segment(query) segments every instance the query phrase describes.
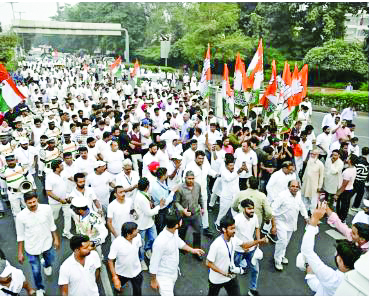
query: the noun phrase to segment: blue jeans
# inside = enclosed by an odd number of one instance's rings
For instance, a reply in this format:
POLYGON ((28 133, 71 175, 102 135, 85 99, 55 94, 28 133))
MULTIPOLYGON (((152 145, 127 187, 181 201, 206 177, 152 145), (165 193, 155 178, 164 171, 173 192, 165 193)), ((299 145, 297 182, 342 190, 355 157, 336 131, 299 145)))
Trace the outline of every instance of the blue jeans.
MULTIPOLYGON (((44 289, 44 285, 42 283, 41 265, 40 256, 38 255, 31 255, 26 252, 26 256, 27 256, 31 265, 33 275, 35 283, 35 285, 38 290, 40 289, 44 289)), ((45 262, 44 265, 45 268, 49 267, 54 260, 55 256, 55 252, 52 247, 50 249, 46 251, 41 254, 43 257, 45 262)))
POLYGON ((149 228, 144 230, 140 230, 140 234, 142 239, 142 245, 140 248, 139 253, 139 257, 140 261, 144 260, 144 252, 148 250, 151 250, 155 239, 157 236, 156 226, 154 224, 153 226, 149 228))
POLYGON ((249 287, 252 291, 257 289, 257 284, 259 272, 259 264, 257 259, 256 264, 256 266, 252 265, 251 260, 254 254, 255 250, 252 251, 243 253, 237 252, 235 252, 234 259, 234 263, 236 267, 241 267, 245 270, 246 270, 250 269, 251 271, 250 283, 249 287), (244 259, 245 259, 247 266, 241 264, 244 259))

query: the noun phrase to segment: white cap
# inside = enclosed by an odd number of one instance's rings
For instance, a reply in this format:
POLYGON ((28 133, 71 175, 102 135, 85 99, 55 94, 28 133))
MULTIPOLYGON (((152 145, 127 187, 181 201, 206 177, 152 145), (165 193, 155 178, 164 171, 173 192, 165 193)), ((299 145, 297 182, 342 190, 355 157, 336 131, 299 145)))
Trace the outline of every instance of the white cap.
POLYGON ((67 130, 63 131, 63 135, 67 135, 67 134, 71 135, 72 133, 70 129, 65 129, 67 130))
POLYGON ((170 124, 169 123, 165 123, 164 126, 165 129, 169 129, 170 128, 170 124))
POLYGON ((76 197, 72 199, 71 204, 72 205, 77 208, 81 208, 87 206, 88 206, 88 202, 86 198, 84 197, 76 197))
POLYGON ((96 161, 94 165, 94 169, 98 168, 99 167, 105 166, 106 164, 106 162, 102 161, 96 161))
POLYGON ((22 119, 19 115, 14 121, 14 123, 18 122, 22 122, 22 119))
POLYGON ((175 153, 175 154, 172 155, 172 159, 181 160, 184 158, 180 155, 175 153))
POLYGON ((29 144, 29 142, 28 138, 22 137, 21 139, 20 137, 19 143, 22 144, 29 144))

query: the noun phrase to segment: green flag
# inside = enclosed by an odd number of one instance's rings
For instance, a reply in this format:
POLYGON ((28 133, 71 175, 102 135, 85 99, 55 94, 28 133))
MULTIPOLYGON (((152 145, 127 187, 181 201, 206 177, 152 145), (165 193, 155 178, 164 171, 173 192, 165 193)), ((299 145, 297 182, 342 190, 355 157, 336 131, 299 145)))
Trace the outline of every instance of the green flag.
POLYGON ((1 112, 5 112, 9 111, 10 108, 9 107, 4 99, 2 95, 2 89, 0 86, 0 110, 1 112))

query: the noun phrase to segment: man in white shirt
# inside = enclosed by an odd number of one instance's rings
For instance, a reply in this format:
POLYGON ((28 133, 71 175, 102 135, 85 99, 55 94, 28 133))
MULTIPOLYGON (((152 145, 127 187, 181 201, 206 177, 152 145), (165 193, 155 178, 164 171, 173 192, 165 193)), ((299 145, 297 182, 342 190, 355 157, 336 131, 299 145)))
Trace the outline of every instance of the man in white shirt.
POLYGON ((325 115, 322 122, 321 127, 322 129, 325 126, 329 126, 329 128, 331 128, 335 126, 335 119, 337 112, 338 111, 334 108, 331 108, 330 113, 325 115))
POLYGON ((96 161, 97 160, 93 157, 90 157, 88 154, 88 149, 85 147, 80 147, 79 150, 80 156, 79 158, 75 160, 74 164, 77 170, 77 172, 82 173, 83 173, 87 176, 89 174, 94 172, 94 165, 96 161))
POLYGON ((258 160, 256 153, 251 149, 251 143, 249 140, 242 143, 242 147, 237 149, 235 152, 235 156, 236 160, 235 162, 235 166, 236 170, 241 168, 244 163, 248 169, 243 171, 240 175, 239 183, 240 189, 240 190, 244 190, 247 188, 246 183, 248 178, 252 176, 256 177, 258 176, 257 172, 257 168, 258 160))
POLYGON ((186 168, 188 164, 194 161, 195 159, 195 153, 198 149, 198 143, 196 139, 192 139, 190 142, 190 148, 186 150, 183 154, 183 159, 182 163, 184 168, 186 168))
POLYGON ((120 292, 128 281, 131 281, 133 292, 133 296, 141 296, 142 294, 141 288, 143 280, 143 276, 138 253, 141 246, 141 236, 137 233, 139 233, 138 225, 133 222, 125 222, 122 226, 120 234, 112 243, 108 257, 108 263, 109 269, 112 275, 112 281, 114 285, 116 296, 120 292))
POLYGON ((99 281, 101 264, 99 256, 97 252, 93 250, 94 246, 87 235, 74 235, 70 241, 70 247, 73 252, 62 264, 59 271, 59 276, 58 283, 62 296, 99 296, 97 281, 99 281))
POLYGON ((150 172, 148 168, 149 165, 153 162, 159 162, 159 159, 157 153, 158 148, 157 144, 153 143, 152 142, 149 146, 149 150, 143 157, 143 163, 142 176, 144 177, 148 176, 148 175, 150 172))
POLYGON ((345 120, 347 121, 347 125, 352 124, 354 117, 358 116, 357 115, 357 114, 354 107, 348 107, 343 110, 341 114, 341 119, 342 121, 345 120))
POLYGON ((29 146, 29 142, 28 138, 21 138, 19 141, 20 146, 14 150, 14 154, 17 160, 17 162, 21 164, 23 168, 27 170, 30 175, 34 175, 35 173, 35 168, 37 160, 38 152, 36 148, 32 146, 29 146))
POLYGON ((127 198, 135 199, 137 191, 138 184, 139 178, 140 180, 139 173, 133 170, 133 164, 131 160, 129 159, 125 159, 122 164, 123 164, 123 171, 117 175, 115 181, 117 186, 119 185, 123 187, 127 198))
POLYGON ((306 224, 309 221, 307 211, 301 198, 301 194, 299 190, 300 186, 298 181, 293 180, 288 183, 288 189, 281 192, 271 206, 276 224, 278 241, 276 242, 274 255, 275 267, 279 272, 283 270, 282 264, 288 264, 288 259, 285 257, 286 249, 293 233, 297 228, 298 214, 300 213, 305 218, 306 224))
POLYGON ((329 152, 329 148, 331 143, 332 138, 330 132, 330 127, 328 126, 324 126, 322 130, 323 130, 323 132, 317 136, 316 142, 316 146, 320 148, 320 159, 323 158, 325 160, 329 152))
POLYGON ((295 167, 294 167, 293 163, 289 161, 285 161, 284 163, 283 161, 282 168, 278 171, 274 172, 271 176, 266 187, 267 193, 267 198, 271 204, 274 200, 280 193, 282 191, 286 189, 290 181, 296 179, 296 176, 294 172, 295 167))
POLYGON ((68 239, 72 238, 71 229, 71 218, 70 201, 67 197, 67 182, 61 178, 61 173, 63 170, 63 160, 53 160, 51 166, 53 172, 46 175, 45 182, 45 189, 48 196, 48 200, 49 204, 52 209, 53 215, 54 220, 58 220, 60 209, 62 209, 64 218, 64 228, 62 236, 66 237, 68 239))
POLYGON ((313 212, 310 220, 310 224, 306 227, 305 233, 302 240, 301 251, 307 265, 306 270, 306 275, 305 279, 311 290, 316 292, 315 296, 333 296, 344 279, 346 271, 347 272, 354 269, 354 264, 363 252, 355 244, 345 240, 341 240, 337 241, 336 249, 335 262, 337 266, 337 270, 335 270, 325 264, 315 252, 314 250, 315 240, 315 236, 319 231, 317 226, 320 220, 326 214, 326 202, 321 203, 318 206, 313 212))
POLYGON ((44 259, 44 273, 49 277, 52 273, 52 269, 51 264, 55 258, 54 249, 59 249, 60 243, 50 206, 43 204, 39 204, 36 192, 30 192, 23 195, 27 207, 19 213, 16 218, 16 227, 18 247, 18 262, 23 265, 24 261, 24 256, 23 251, 25 250, 27 256, 32 267, 32 271, 37 291, 37 296, 43 296, 46 291, 42 282, 40 254, 44 259))
POLYGON ((150 260, 150 266, 151 280, 150 284, 153 289, 159 289, 160 296, 174 296, 173 290, 178 276, 179 260, 179 249, 201 256, 205 253, 202 249, 194 249, 187 245, 178 235, 178 230, 182 224, 182 221, 176 210, 166 215, 165 222, 166 227, 162 231, 155 240, 153 246, 153 253, 150 260))
POLYGON ((259 271, 259 264, 257 260, 253 264, 252 259, 258 246, 263 245, 268 243, 268 237, 260 238, 260 229, 257 215, 254 214, 254 202, 248 198, 240 202, 243 212, 239 213, 235 216, 235 226, 236 230, 235 235, 235 249, 234 262, 236 267, 240 267, 244 270, 250 269, 251 270, 248 296, 258 296, 259 294, 257 290, 257 283, 259 271))
POLYGON ((227 215, 221 219, 220 224, 222 234, 212 242, 207 257, 206 264, 209 269, 210 267, 208 284, 209 284, 208 296, 217 296, 221 288, 225 288, 229 296, 240 296, 239 285, 236 276, 232 269, 233 263, 233 255, 235 247, 235 242, 234 238, 235 232, 235 220, 227 215))

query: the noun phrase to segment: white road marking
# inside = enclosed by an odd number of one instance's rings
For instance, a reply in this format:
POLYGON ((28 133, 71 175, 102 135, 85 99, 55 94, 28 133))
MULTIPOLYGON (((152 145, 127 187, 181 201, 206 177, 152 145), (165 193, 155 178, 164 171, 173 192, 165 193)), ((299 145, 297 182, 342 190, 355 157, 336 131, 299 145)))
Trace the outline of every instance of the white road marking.
POLYGON ((327 234, 336 240, 347 239, 344 236, 335 230, 333 229, 332 229, 325 231, 327 234))

